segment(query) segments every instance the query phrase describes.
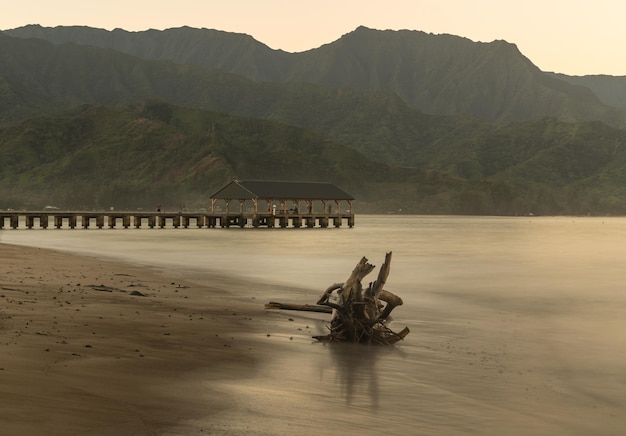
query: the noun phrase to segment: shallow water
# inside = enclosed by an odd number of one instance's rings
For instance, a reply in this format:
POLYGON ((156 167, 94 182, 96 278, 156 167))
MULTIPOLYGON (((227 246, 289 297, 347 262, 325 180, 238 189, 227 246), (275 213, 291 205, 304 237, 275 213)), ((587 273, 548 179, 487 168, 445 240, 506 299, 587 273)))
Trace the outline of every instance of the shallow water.
POLYGON ((377 434, 383 431, 393 434, 620 434, 626 425, 621 409, 626 402, 626 268, 626 218, 531 217, 521 218, 426 216, 358 216, 354 229, 228 229, 0 230, 0 242, 46 247, 128 261, 204 283, 219 283, 234 298, 255 298, 261 305, 269 300, 312 304, 328 285, 345 280, 361 256, 380 266, 386 251, 393 251, 392 270, 385 288, 401 296, 406 303, 394 311, 393 329, 411 328, 411 334, 395 348, 375 349, 353 346, 325 346, 311 341, 311 335, 325 332, 326 316, 305 313, 271 312, 263 321, 264 334, 253 333, 240 338, 263 363, 255 373, 207 386, 207 395, 222 394, 231 411, 202 422, 217 434, 318 434, 345 433, 377 434))

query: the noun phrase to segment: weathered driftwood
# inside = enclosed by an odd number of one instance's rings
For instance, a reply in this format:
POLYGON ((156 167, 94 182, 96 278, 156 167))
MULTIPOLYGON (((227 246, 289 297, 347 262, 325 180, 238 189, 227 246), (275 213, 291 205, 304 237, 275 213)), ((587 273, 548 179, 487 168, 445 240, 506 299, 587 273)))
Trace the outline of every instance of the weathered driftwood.
POLYGON ((333 342, 345 341, 361 343, 393 344, 401 340, 409 333, 409 329, 405 328, 397 333, 388 328, 385 323, 394 308, 403 304, 402 299, 394 294, 383 289, 390 272, 391 251, 386 256, 377 278, 374 282, 370 282, 367 288, 363 290, 362 281, 375 267, 364 257, 359 261, 345 283, 335 283, 327 288, 315 305, 291 305, 272 302, 265 306, 269 308, 275 308, 293 310, 306 310, 319 312, 320 307, 333 309, 329 329, 329 334, 321 336, 314 336, 318 341, 333 342), (331 301, 331 297, 335 290, 337 294, 336 301, 331 301))

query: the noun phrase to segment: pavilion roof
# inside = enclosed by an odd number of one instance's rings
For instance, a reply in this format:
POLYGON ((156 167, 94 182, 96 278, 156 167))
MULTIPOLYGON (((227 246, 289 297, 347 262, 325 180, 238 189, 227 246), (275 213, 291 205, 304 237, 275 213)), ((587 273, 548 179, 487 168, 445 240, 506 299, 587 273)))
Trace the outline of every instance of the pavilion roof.
POLYGON ((237 199, 241 200, 250 199, 306 200, 354 200, 354 197, 344 191, 331 183, 319 182, 279 181, 251 180, 234 180, 209 197, 212 199, 221 199, 230 200, 237 199))

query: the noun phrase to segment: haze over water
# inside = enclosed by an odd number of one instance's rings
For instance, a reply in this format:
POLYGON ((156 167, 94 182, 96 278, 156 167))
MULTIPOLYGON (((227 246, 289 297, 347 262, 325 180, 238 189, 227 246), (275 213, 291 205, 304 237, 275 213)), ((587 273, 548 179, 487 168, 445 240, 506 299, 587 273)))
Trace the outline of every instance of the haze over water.
POLYGON ((259 303, 258 330, 240 338, 261 361, 255 374, 240 374, 213 387, 223 394, 228 410, 210 419, 214 431, 228 428, 251 434, 380 434, 502 434, 599 435, 620 434, 626 426, 622 408, 626 401, 626 268, 626 218, 533 217, 522 218, 423 216, 357 216, 354 229, 152 229, 0 230, 0 242, 51 248, 132 262, 199 283, 216 283, 230 294, 226 297, 259 303), (395 309, 392 328, 397 331, 408 325, 412 332, 396 347, 375 349, 350 345, 326 346, 311 340, 312 335, 325 333, 328 316, 301 312, 262 311, 267 301, 314 303, 328 285, 345 280, 362 255, 378 266, 366 280, 374 280, 386 251, 394 252, 386 289, 403 297, 405 304, 395 309))

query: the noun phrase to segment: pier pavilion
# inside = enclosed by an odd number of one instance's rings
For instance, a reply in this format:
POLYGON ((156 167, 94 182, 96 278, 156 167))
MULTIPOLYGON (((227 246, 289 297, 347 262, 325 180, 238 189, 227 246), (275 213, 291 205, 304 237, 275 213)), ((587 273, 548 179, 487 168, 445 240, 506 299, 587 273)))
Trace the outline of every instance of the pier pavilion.
POLYGON ((204 210, 195 212, 177 211, 158 211, 154 212, 105 210, 101 211, 71 211, 55 210, 33 211, 0 211, 0 231, 7 225, 14 230, 23 227, 30 229, 36 228, 36 223, 44 230, 52 224, 56 229, 67 228, 73 229, 77 227, 87 229, 94 224, 99 229, 106 227, 113 229, 120 223, 125 228, 133 227, 139 229, 145 224, 152 228, 187 228, 193 224, 198 227, 214 228, 219 227, 225 228, 233 226, 258 228, 315 227, 341 227, 345 221, 349 227, 354 227, 354 215, 352 207, 353 197, 331 183, 306 182, 258 181, 240 181, 236 180, 226 185, 211 196, 211 212, 204 210))
POLYGON ((354 215, 352 207, 353 197, 332 183, 318 182, 241 180, 234 180, 219 190, 211 196, 211 213, 215 216, 221 216, 220 225, 225 228, 233 225, 243 227, 250 224, 254 227, 265 226, 272 228, 277 224, 281 227, 299 227, 303 226, 310 227, 328 227, 331 220, 335 227, 340 227, 345 219, 349 227, 354 226, 354 215), (233 210, 232 202, 236 202, 233 210), (223 210, 221 204, 225 205, 223 210))

